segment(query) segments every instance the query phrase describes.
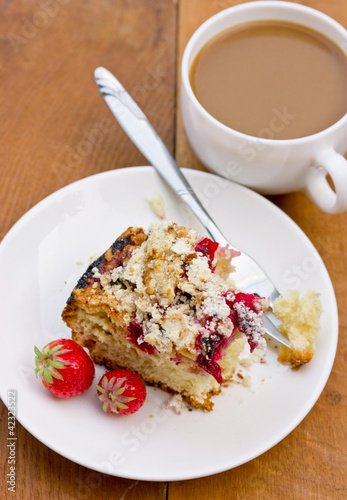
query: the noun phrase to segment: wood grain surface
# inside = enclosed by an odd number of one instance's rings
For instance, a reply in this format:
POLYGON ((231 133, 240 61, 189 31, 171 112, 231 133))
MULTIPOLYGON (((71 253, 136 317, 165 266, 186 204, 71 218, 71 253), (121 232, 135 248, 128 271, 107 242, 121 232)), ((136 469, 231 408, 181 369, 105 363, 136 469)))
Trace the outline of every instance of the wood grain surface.
MULTIPOLYGON (((179 108, 179 67, 183 49, 194 30, 206 19, 218 11, 241 2, 225 0, 3 0, 0 5, 0 67, 1 85, 0 156, 0 237, 4 236, 11 227, 24 213, 47 195, 76 180, 103 171, 148 163, 112 119, 95 87, 93 69, 101 64, 115 73, 143 109, 181 166, 203 169, 190 148, 183 129, 179 108)), ((17 423, 16 494, 7 491, 7 409, 1 401, 0 467, 1 479, 0 499, 15 498, 26 500, 51 499, 170 499, 243 499, 347 499, 346 417, 347 305, 347 214, 329 215, 320 211, 300 193, 269 197, 300 226, 317 248, 331 276, 338 302, 340 325, 338 352, 330 378, 316 405, 300 425, 278 445, 254 460, 233 470, 205 478, 166 484, 123 479, 92 471, 65 459, 42 444, 17 423)), ((314 7, 347 26, 347 3, 339 0, 310 0, 302 3, 314 7)))

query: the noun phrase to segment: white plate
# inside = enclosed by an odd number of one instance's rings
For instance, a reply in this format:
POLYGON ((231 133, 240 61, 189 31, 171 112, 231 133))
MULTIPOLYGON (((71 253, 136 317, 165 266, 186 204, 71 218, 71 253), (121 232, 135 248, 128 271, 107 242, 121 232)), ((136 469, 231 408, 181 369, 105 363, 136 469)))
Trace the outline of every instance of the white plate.
MULTIPOLYGON (((334 292, 326 269, 314 247, 294 222, 269 201, 245 188, 204 172, 185 170, 188 178, 214 219, 235 246, 246 251, 259 261, 281 291, 294 286, 303 291, 310 287, 320 291, 324 308, 322 326, 313 360, 297 372, 277 362, 275 351, 268 349, 268 363, 251 368, 252 388, 232 384, 216 397, 213 412, 185 411, 180 416, 164 408, 169 396, 160 390, 148 387, 148 398, 140 411, 126 418, 104 414, 93 387, 80 397, 60 401, 51 395, 34 376, 34 345, 41 347, 52 339, 70 336, 70 332, 62 321, 60 314, 73 287, 93 256, 100 254, 130 225, 146 226, 157 219, 145 199, 159 189, 166 202, 168 219, 201 229, 151 167, 134 167, 104 173, 81 180, 62 189, 40 202, 16 223, 0 245, 0 304, 2 360, 0 367, 2 400, 6 402, 8 389, 17 390, 17 416, 20 423, 40 441, 67 458, 92 469, 123 477, 141 480, 179 480, 205 476, 235 467, 260 455, 289 434, 303 419, 317 400, 328 378, 335 356, 338 331, 338 319, 334 292)), ((105 371, 97 367, 97 378, 105 371)))

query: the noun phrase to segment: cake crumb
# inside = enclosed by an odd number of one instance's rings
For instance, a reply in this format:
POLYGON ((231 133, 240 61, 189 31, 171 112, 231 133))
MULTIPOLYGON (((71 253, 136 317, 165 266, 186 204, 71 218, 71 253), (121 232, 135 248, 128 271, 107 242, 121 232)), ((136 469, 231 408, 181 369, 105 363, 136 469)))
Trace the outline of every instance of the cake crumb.
POLYGON ((181 415, 183 407, 183 400, 181 395, 180 394, 176 394, 171 397, 166 406, 166 409, 171 409, 175 411, 177 413, 175 414, 181 415))
POLYGON ((163 199, 161 195, 157 190, 152 196, 148 197, 147 201, 148 201, 154 213, 162 220, 166 219, 166 213, 165 204, 163 199))
POLYGON ((297 368, 304 364, 308 363, 312 358, 314 353, 316 339, 320 326, 320 322, 322 311, 322 307, 319 295, 315 290, 309 289, 301 298, 298 290, 289 290, 282 296, 275 300, 273 307, 273 312, 282 322, 278 329, 289 339, 291 349, 281 345, 278 359, 280 362, 289 364, 297 368))
POLYGON ((239 366, 239 367, 234 373, 232 379, 234 383, 241 384, 245 387, 251 387, 252 383, 252 379, 251 377, 243 367, 239 366))
POLYGON ((244 378, 242 383, 244 387, 246 387, 250 388, 252 385, 252 380, 251 376, 247 374, 244 378))

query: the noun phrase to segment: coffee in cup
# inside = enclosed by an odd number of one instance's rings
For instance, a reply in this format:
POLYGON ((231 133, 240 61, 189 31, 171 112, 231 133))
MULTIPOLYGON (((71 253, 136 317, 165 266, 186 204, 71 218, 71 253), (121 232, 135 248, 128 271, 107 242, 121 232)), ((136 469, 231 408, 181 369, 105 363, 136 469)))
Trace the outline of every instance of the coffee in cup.
POLYGON ((198 100, 207 112, 226 126, 248 135, 272 139, 292 139, 312 135, 325 129, 332 125, 347 113, 347 59, 344 53, 330 40, 318 32, 296 24, 270 20, 245 23, 228 29, 212 38, 199 52, 191 65, 189 77, 191 86, 198 100), (286 121, 281 120, 280 113, 285 113, 287 117, 286 121))

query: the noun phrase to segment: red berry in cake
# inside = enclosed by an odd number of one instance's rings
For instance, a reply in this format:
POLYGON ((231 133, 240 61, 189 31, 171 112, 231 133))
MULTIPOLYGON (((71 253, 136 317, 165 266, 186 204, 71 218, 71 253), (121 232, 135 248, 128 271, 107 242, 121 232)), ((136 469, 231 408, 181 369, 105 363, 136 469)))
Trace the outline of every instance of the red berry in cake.
POLYGON ((144 402, 146 397, 146 388, 144 383, 140 376, 129 370, 120 369, 111 371, 104 374, 97 385, 97 390, 98 396, 103 405, 103 410, 106 412, 126 415, 131 414, 140 409, 144 402))
POLYGON ((219 245, 217 242, 215 242, 208 238, 203 238, 197 243, 195 247, 195 251, 201 253, 206 257, 208 258, 209 264, 211 270, 214 270, 212 263, 213 262, 215 253, 219 245))
POLYGON ((43 384, 51 393, 60 398, 67 398, 78 395, 86 391, 91 385, 95 374, 95 370, 93 362, 89 356, 81 346, 72 340, 68 339, 53 340, 43 348, 42 352, 35 346, 34 350, 36 355, 35 361, 36 367, 35 372, 36 376, 40 376, 43 384))

